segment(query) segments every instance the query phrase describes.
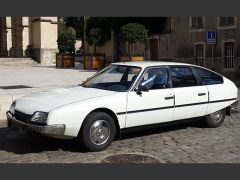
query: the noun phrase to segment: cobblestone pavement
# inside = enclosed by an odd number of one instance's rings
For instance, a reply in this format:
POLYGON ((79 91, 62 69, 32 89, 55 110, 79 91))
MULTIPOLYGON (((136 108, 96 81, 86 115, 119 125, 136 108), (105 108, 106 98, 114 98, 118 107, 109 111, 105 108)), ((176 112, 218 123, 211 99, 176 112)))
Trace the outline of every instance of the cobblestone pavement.
POLYGON ((134 154, 146 155, 155 158, 162 163, 240 163, 240 114, 236 114, 230 117, 227 117, 223 125, 218 128, 209 129, 204 127, 198 123, 190 123, 172 126, 166 126, 152 130, 130 133, 125 134, 124 138, 113 142, 109 148, 100 152, 82 152, 76 140, 63 140, 41 137, 32 137, 21 135, 14 131, 4 128, 0 128, 0 162, 17 163, 99 163, 105 158, 111 155, 131 153, 134 154))

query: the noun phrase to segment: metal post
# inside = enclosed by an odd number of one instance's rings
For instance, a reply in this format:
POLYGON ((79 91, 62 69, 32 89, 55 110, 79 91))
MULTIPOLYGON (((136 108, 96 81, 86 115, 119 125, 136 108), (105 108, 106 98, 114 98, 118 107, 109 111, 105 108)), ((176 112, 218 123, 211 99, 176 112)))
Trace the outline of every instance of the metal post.
POLYGON ((86 34, 85 30, 86 32, 86 18, 87 17, 83 16, 83 20, 84 22, 83 27, 84 25, 83 30, 84 30, 83 35, 83 46, 82 44, 83 48, 83 57, 84 69, 86 69, 86 43, 85 42, 86 34))
POLYGON ((93 53, 91 53, 91 54, 90 58, 91 56, 90 61, 90 69, 93 69, 93 53))
POLYGON ((214 59, 213 54, 213 50, 214 52, 213 47, 213 43, 212 46, 212 70, 214 70, 214 60, 213 57, 214 59))

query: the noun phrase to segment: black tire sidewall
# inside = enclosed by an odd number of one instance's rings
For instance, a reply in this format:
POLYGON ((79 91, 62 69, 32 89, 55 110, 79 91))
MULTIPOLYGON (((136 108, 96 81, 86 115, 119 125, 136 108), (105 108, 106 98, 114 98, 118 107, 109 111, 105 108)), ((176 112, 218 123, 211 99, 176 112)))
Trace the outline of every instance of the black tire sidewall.
POLYGON ((224 121, 226 113, 226 109, 225 108, 219 111, 222 111, 223 114, 220 121, 217 121, 217 122, 213 120, 212 119, 210 115, 210 114, 205 117, 205 122, 207 126, 207 127, 211 128, 215 128, 220 126, 224 121))
POLYGON ((82 143, 84 147, 87 151, 100 151, 105 149, 111 144, 115 137, 116 131, 116 127, 115 123, 113 119, 109 114, 102 112, 94 112, 87 116, 87 117, 84 121, 81 128, 80 133, 80 143, 82 143), (110 128, 110 134, 108 139, 104 144, 98 145, 95 144, 91 141, 90 136, 90 129, 93 123, 97 121, 98 120, 104 120, 109 124, 110 128))

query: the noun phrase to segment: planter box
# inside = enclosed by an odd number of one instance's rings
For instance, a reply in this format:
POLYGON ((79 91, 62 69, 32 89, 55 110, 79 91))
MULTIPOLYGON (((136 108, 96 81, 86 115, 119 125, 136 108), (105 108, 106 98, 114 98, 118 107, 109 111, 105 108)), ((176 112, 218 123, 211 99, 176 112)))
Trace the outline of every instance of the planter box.
POLYGON ((64 53, 57 53, 56 56, 56 67, 68 68, 76 66, 75 65, 75 56, 74 54, 64 53))
POLYGON ((105 67, 105 54, 85 54, 84 70, 85 69, 92 69, 97 70, 101 69, 105 67))
POLYGON ((120 60, 121 62, 130 61, 144 61, 144 57, 142 56, 121 56, 120 60))

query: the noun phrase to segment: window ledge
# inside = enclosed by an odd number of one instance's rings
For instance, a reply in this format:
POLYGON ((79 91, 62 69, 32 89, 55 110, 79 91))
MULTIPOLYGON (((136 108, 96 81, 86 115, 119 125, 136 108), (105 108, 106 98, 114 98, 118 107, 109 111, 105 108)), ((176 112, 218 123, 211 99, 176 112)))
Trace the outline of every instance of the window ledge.
POLYGON ((190 31, 190 33, 195 32, 202 32, 206 30, 202 28, 200 29, 190 29, 189 33, 190 31))
POLYGON ((236 68, 223 68, 222 71, 227 72, 236 72, 236 68))
POLYGON ((234 26, 218 26, 217 29, 220 30, 233 29, 237 28, 236 27, 236 25, 232 25, 234 26))

